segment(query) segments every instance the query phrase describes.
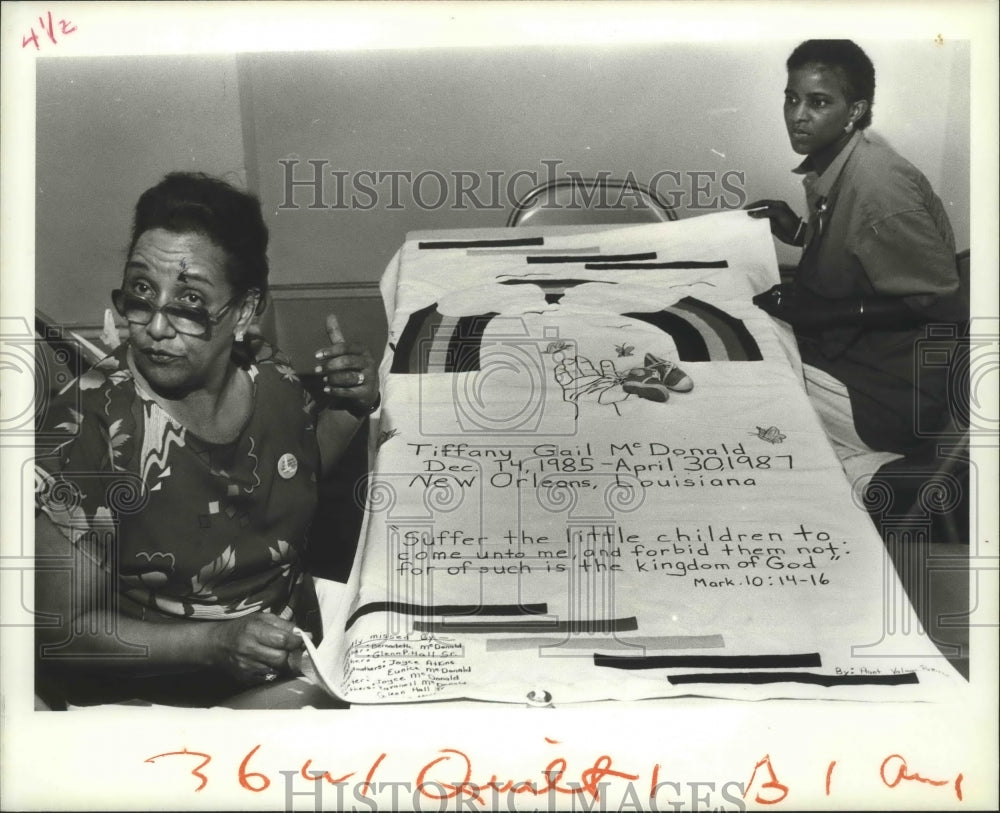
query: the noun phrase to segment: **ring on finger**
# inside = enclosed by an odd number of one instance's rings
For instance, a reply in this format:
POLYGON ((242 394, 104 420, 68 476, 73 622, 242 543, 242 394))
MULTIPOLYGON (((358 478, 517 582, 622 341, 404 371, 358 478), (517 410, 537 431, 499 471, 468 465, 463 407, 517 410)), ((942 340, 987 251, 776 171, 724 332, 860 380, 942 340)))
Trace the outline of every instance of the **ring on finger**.
POLYGON ((278 678, 278 672, 272 670, 266 673, 263 678, 265 682, 272 682, 278 678))

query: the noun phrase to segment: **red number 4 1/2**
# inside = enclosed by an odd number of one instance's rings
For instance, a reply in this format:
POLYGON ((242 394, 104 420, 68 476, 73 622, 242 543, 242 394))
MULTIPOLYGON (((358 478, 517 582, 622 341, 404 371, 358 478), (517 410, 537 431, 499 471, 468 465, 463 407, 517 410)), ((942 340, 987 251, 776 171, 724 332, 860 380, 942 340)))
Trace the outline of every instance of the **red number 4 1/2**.
MULTIPOLYGON (((56 26, 58 25, 58 33, 63 36, 76 32, 77 28, 73 23, 64 19, 54 20, 50 10, 45 16, 39 16, 38 20, 41 29, 41 33, 49 38, 53 44, 58 44, 56 26)), ((22 49, 30 44, 34 45, 36 51, 40 49, 39 36, 32 26, 29 35, 22 37, 22 49)))

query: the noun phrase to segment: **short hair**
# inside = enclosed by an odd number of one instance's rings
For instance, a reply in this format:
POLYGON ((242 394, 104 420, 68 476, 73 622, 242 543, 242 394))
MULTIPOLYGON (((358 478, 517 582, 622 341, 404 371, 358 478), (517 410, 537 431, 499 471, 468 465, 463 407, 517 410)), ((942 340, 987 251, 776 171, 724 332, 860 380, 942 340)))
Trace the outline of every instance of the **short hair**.
POLYGON ((839 75, 845 95, 849 102, 865 99, 868 103, 868 110, 855 124, 858 129, 863 129, 871 125, 875 86, 875 67, 867 55, 854 41, 843 39, 819 40, 806 40, 793 50, 786 63, 786 69, 790 71, 801 68, 809 64, 821 64, 833 69, 839 75))
POLYGON ((269 266, 266 254, 269 234, 263 219, 259 199, 251 193, 240 190, 223 180, 201 172, 174 172, 166 175, 160 182, 143 193, 136 204, 128 254, 132 253, 139 238, 146 231, 159 228, 176 233, 194 232, 204 235, 225 252, 227 259, 225 270, 229 282, 238 293, 259 290, 258 311, 262 308, 268 285, 269 266))

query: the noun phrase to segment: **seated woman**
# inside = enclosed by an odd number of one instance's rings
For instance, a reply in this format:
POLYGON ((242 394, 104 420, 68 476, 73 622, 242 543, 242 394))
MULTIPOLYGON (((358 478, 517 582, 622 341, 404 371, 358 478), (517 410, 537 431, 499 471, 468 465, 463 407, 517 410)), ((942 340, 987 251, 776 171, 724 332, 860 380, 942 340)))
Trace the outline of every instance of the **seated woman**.
POLYGON ((56 676, 70 702, 86 703, 133 699, 182 705, 207 705, 288 671, 303 647, 297 628, 320 635, 317 599, 303 565, 319 476, 332 466, 378 401, 376 366, 367 349, 344 342, 334 319, 327 323, 332 345, 318 353, 329 398, 317 405, 281 357, 262 342, 246 338, 268 288, 267 233, 257 198, 203 174, 173 173, 139 197, 121 288, 112 292, 112 303, 128 325, 128 340, 84 376, 49 409, 38 452, 36 477, 37 641, 41 676, 56 676))
POLYGON ((849 40, 809 40, 797 47, 787 60, 788 83, 784 93, 784 119, 793 151, 806 157, 795 171, 803 176, 809 218, 800 219, 783 200, 760 200, 748 205, 750 217, 768 217, 773 235, 784 242, 804 248, 793 282, 781 284, 755 298, 756 305, 793 326, 804 364, 806 387, 850 479, 860 490, 881 465, 913 451, 921 442, 916 429, 942 426, 948 415, 948 370, 944 367, 919 367, 918 343, 929 323, 962 323, 968 319, 968 301, 960 292, 952 229, 944 208, 923 174, 868 131, 875 86, 874 66, 861 48, 849 40))

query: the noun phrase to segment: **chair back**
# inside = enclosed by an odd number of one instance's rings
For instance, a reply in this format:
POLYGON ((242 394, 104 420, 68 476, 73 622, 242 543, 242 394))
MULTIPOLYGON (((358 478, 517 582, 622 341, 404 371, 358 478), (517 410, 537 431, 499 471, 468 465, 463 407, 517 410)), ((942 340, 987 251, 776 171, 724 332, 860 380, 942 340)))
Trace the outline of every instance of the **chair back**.
POLYGON ((599 178, 568 178, 552 180, 535 187, 515 203, 507 221, 507 226, 628 224, 672 221, 678 219, 675 210, 650 188, 631 180, 599 178))
POLYGON ((66 331, 45 314, 37 309, 35 313, 34 334, 35 391, 36 399, 36 420, 41 420, 48 402, 94 364, 94 360, 88 358, 80 344, 66 331))

